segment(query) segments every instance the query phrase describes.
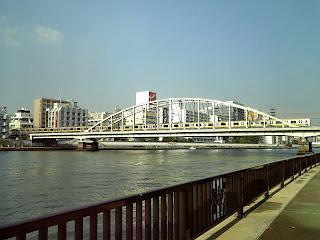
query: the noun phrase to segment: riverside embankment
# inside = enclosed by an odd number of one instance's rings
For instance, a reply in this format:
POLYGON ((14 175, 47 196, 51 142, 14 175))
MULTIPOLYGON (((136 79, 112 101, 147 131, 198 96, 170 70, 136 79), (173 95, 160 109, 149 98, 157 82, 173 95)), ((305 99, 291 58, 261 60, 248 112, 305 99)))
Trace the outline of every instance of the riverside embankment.
MULTIPOLYGON (((283 145, 269 144, 244 144, 236 143, 238 144, 230 143, 197 143, 189 142, 191 143, 171 142, 99 142, 99 150, 159 150, 182 149, 278 149, 289 148, 283 145)), ((0 147, 0 151, 45 151, 68 150, 77 150, 77 144, 71 145, 60 145, 52 147, 40 147, 38 146, 34 147, 30 142, 29 146, 5 147, 0 147)), ((294 146, 290 148, 297 148, 297 146, 294 146)))
POLYGON ((196 143, 192 142, 188 143, 176 142, 100 142, 99 147, 101 149, 275 149, 288 148, 285 146, 281 146, 274 144, 251 144, 217 143, 210 143, 212 142, 204 143, 196 143))

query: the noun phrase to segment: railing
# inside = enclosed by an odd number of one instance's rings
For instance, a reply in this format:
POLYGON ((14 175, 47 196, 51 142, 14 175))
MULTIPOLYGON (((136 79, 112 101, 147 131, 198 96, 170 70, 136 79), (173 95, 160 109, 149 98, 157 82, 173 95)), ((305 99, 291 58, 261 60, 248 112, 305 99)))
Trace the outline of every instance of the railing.
POLYGON ((6 239, 14 237, 18 239, 84 239, 124 239, 192 239, 216 225, 236 212, 242 217, 244 207, 262 195, 269 197, 269 190, 277 186, 284 187, 286 180, 292 180, 320 163, 320 154, 305 156, 301 156, 290 159, 200 180, 131 196, 100 203, 17 223, 0 226, 0 239, 6 239))

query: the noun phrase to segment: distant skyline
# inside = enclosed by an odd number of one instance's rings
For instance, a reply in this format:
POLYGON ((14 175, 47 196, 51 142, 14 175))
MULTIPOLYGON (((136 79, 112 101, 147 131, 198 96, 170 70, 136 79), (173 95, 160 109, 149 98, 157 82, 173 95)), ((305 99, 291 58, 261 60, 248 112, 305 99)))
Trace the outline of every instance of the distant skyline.
POLYGON ((10 114, 24 106, 33 112, 33 103, 36 98, 59 98, 61 93, 63 99, 71 98, 77 101, 81 107, 94 111, 104 111, 113 112, 115 108, 124 108, 135 105, 135 92, 149 90, 157 93, 157 99, 163 99, 173 97, 194 97, 227 101, 232 100, 268 113, 271 108, 275 108, 277 117, 288 118, 310 117, 313 125, 320 125, 320 1, 309 0, 305 1, 296 0, 284 1, 273 0, 257 1, 214 1, 210 0, 196 1, 74 1, 0 0, 0 104, 7 107, 10 114))

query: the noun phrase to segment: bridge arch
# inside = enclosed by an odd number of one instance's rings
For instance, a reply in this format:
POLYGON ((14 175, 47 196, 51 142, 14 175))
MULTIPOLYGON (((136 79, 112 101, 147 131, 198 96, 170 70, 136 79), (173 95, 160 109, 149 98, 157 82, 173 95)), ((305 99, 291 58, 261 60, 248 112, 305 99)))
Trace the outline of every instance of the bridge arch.
POLYGON ((137 126, 144 126, 144 128, 150 127, 154 129, 158 129, 162 126, 167 126, 170 131, 175 124, 179 124, 184 129, 189 124, 196 124, 195 126, 199 129, 202 123, 212 124, 212 129, 221 125, 218 124, 226 124, 224 126, 231 128, 232 124, 242 124, 238 127, 253 128, 253 123, 258 122, 261 127, 267 127, 273 121, 282 126, 283 127, 299 127, 286 121, 256 109, 237 104, 233 102, 196 98, 170 98, 168 99, 158 100, 132 106, 115 113, 102 120, 93 126, 88 128, 87 132, 98 131, 104 131, 107 127, 110 131, 117 130, 130 130, 134 131, 137 126))

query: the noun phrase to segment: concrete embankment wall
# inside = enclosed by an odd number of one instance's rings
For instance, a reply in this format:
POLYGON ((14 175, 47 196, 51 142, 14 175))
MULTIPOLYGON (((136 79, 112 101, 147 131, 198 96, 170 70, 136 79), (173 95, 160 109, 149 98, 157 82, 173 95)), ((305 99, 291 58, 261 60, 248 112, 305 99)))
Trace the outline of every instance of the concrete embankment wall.
POLYGON ((241 144, 219 143, 186 143, 166 142, 99 142, 99 149, 111 149, 109 148, 117 149, 119 148, 130 149, 182 149, 186 148, 187 149, 193 148, 210 149, 216 149, 214 148, 221 149, 219 148, 226 149, 269 149, 280 148, 276 145, 256 144, 241 144))

